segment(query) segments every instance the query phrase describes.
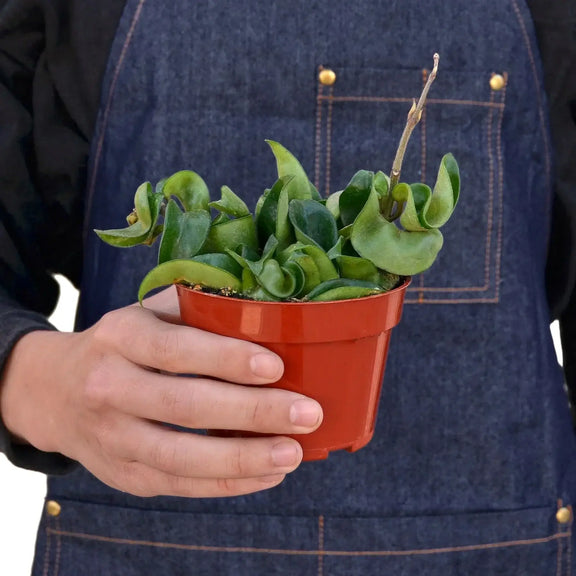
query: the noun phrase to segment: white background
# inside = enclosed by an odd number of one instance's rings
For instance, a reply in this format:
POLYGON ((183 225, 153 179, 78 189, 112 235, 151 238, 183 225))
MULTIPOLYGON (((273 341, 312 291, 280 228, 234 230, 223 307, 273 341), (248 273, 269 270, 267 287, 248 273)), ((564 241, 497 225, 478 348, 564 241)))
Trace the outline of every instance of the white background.
MULTIPOLYGON (((14 468, 1 453, 0 456, 0 576, 29 576, 30 572, 37 527, 42 511, 46 487, 45 475, 14 468)), ((58 277, 61 287, 61 295, 58 307, 51 318, 52 323, 62 331, 72 331, 77 298, 77 292, 65 279, 58 277)), ((558 328, 556 322, 552 327, 552 333, 558 350, 558 328)))
MULTIPOLYGON (((43 507, 43 502, 46 491, 46 477, 42 474, 19 469, 11 465, 2 453, 0 456, 0 576, 30 576, 37 527, 43 507)), ((72 331, 77 300, 77 292, 65 278, 58 277, 61 289, 60 302, 50 320, 60 331, 72 331)))

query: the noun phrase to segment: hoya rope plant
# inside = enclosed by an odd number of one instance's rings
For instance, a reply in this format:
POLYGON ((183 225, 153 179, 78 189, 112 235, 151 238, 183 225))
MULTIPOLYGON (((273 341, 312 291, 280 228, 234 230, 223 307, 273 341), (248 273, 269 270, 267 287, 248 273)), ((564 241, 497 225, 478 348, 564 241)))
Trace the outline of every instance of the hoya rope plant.
POLYGON ((460 186, 459 167, 451 153, 442 158, 433 190, 424 183, 408 184, 400 181, 403 157, 411 134, 420 119, 429 89, 436 76, 439 57, 435 54, 433 69, 418 101, 413 103, 389 176, 382 172, 358 171, 343 190, 322 198, 297 159, 278 142, 267 141, 276 159, 278 179, 261 195, 253 215, 241 198, 226 186, 222 186, 220 199, 212 202, 205 181, 195 172, 183 170, 158 183, 155 188, 147 181, 136 190, 133 212, 127 217, 128 228, 96 231, 100 238, 113 246, 130 247, 141 244, 150 245, 159 238, 158 265, 145 276, 139 288, 139 301, 152 289, 175 283, 182 283, 227 295, 267 301, 328 301, 362 297, 393 289, 406 277, 422 272, 431 266, 444 242, 439 228, 448 221, 458 201, 460 186))

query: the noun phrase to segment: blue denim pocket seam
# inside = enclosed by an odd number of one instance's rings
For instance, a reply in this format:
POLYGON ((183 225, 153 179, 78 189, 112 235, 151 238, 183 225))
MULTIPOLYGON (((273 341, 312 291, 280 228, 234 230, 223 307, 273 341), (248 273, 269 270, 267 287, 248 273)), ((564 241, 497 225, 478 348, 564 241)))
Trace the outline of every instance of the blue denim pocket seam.
MULTIPOLYGON (((59 517, 44 516, 45 543, 42 576, 59 576, 61 571, 66 576, 71 568, 64 559, 70 551, 66 549, 66 542, 77 542, 81 547, 90 546, 114 545, 134 549, 141 547, 166 551, 164 555, 172 551, 176 554, 183 552, 230 556, 231 564, 235 555, 257 558, 269 557, 271 562, 291 558, 303 568, 321 576, 334 573, 343 574, 355 563, 368 563, 372 567, 384 561, 389 562, 421 562, 430 557, 444 557, 443 563, 452 566, 449 555, 487 552, 500 550, 510 552, 515 548, 535 547, 556 542, 556 576, 570 576, 572 557, 572 518, 569 523, 551 522, 550 529, 556 524, 554 533, 515 540, 506 540, 473 544, 402 549, 402 545, 384 548, 370 547, 370 539, 375 544, 381 536, 377 533, 366 534, 367 540, 363 547, 361 540, 350 545, 349 549, 335 549, 333 543, 341 539, 353 519, 316 517, 316 544, 308 538, 303 548, 285 548, 269 547, 275 537, 270 538, 268 545, 262 547, 246 545, 247 539, 241 536, 237 546, 230 543, 223 545, 202 543, 194 544, 187 537, 180 542, 163 539, 155 540, 121 537, 110 531, 104 534, 92 533, 79 529, 78 521, 83 525, 92 514, 106 512, 95 509, 90 505, 63 502, 63 521, 67 519, 68 511, 72 515, 70 527, 63 528, 59 517)), ((140 515, 141 511, 116 508, 109 510, 115 522, 132 514, 140 515)), ((359 527, 372 527, 372 520, 355 519, 359 527)), ((191 525, 190 539, 207 536, 201 530, 196 536, 191 525)), ((211 523, 230 522, 215 514, 211 523)), ((245 523, 243 515, 238 515, 238 527, 245 523)), ((165 520, 170 524, 172 516, 168 515, 165 520)), ((101 548, 102 558, 106 557, 106 552, 101 548)), ((508 519, 515 525, 514 516, 508 519)), ((125 553, 116 552, 122 559, 125 553)), ((273 522, 282 521, 277 517, 273 522)), ((182 562, 184 557, 177 556, 182 562)), ((151 510, 148 514, 157 514, 151 510)), ((557 506, 562 508, 562 501, 557 506)))

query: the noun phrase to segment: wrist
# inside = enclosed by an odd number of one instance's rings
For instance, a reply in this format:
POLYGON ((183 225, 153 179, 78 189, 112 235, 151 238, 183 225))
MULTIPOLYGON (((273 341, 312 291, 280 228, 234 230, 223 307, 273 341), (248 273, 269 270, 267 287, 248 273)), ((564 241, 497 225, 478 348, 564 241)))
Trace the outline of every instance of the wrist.
POLYGON ((16 444, 30 444, 41 451, 50 452, 58 452, 56 437, 54 433, 54 416, 50 410, 52 390, 51 384, 58 381, 58 376, 54 369, 60 362, 61 355, 59 351, 71 335, 52 331, 37 330, 24 335, 14 346, 7 360, 0 382, 0 416, 6 429, 11 436, 12 442, 16 444))

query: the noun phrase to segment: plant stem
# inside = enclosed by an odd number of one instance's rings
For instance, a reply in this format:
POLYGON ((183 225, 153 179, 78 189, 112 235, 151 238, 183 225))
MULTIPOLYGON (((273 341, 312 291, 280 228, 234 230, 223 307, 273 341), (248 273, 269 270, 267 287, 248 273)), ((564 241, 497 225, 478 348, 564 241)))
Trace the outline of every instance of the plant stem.
POLYGON ((394 187, 399 181, 404 157, 408 143, 414 129, 421 119, 424 105, 430 88, 436 77, 439 63, 439 53, 434 54, 434 65, 425 85, 418 101, 414 100, 411 108, 408 114, 407 120, 396 154, 391 170, 389 192, 385 203, 382 207, 382 212, 385 218, 391 221, 399 217, 403 210, 403 205, 397 207, 393 215, 392 210, 394 205, 394 201, 391 194, 394 187))

